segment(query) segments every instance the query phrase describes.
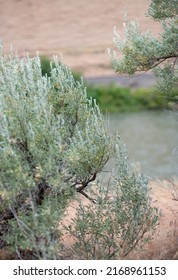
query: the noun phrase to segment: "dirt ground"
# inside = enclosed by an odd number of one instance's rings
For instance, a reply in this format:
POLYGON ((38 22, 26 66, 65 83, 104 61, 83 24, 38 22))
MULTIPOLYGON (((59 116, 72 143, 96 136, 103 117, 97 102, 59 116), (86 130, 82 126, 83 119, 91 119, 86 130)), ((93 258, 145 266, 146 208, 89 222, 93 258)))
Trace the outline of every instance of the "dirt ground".
POLYGON ((153 22, 150 18, 145 16, 148 6, 148 0, 114 0, 110 1, 106 0, 38 0, 7 0, 9 1, 0 0, 0 37, 3 42, 5 50, 8 51, 11 45, 21 54, 25 52, 36 53, 36 51, 50 56, 54 54, 57 55, 62 53, 66 64, 70 65, 73 70, 77 70, 81 72, 86 76, 107 75, 113 74, 107 52, 107 48, 113 46, 113 28, 115 25, 118 31, 123 33, 123 19, 125 11, 131 20, 136 19, 140 22, 143 31, 150 29, 154 34, 158 34, 160 30, 160 25, 153 22))
MULTIPOLYGON (((147 244, 143 247, 135 250, 130 253, 125 259, 137 259, 144 260, 148 259, 153 260, 153 259, 158 260, 178 260, 178 197, 178 182, 175 178, 174 180, 167 181, 169 180, 161 181, 152 181, 149 183, 150 191, 150 195, 152 199, 152 207, 158 207, 161 215, 159 220, 159 224, 156 229, 152 234, 152 240, 147 244)), ((76 209, 79 204, 75 201, 68 206, 66 214, 65 224, 71 224, 71 219, 75 218, 76 209)), ((66 248, 70 248, 74 241, 69 235, 64 235, 63 239, 63 243, 66 248)), ((90 202, 82 196, 80 198, 85 206, 90 202)))
POLYGON ((150 182, 151 193, 153 200, 153 205, 159 208, 161 212, 161 217, 157 228, 152 237, 153 237, 152 241, 145 246, 142 251, 137 251, 131 254, 129 258, 140 259, 157 259, 178 260, 178 181, 170 180, 172 181, 164 181, 150 182))

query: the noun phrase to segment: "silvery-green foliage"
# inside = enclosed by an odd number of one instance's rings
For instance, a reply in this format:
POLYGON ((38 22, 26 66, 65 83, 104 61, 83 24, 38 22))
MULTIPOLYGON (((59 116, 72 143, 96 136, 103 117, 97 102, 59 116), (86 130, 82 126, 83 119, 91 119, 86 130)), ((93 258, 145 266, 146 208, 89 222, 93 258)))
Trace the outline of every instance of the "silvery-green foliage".
POLYGON ((169 18, 175 18, 178 13, 178 4, 177 0, 151 0, 148 12, 150 16, 156 20, 160 20, 159 21, 169 18))
POLYGON ((76 82, 69 68, 65 66, 63 62, 59 63, 57 57, 54 58, 55 67, 51 67, 51 76, 42 77, 40 61, 38 56, 32 58, 28 57, 20 58, 15 54, 5 55, 1 47, 0 66, 0 213, 0 248, 8 247, 16 251, 18 258, 49 259, 57 259, 62 258, 61 235, 59 228, 60 221, 65 219, 64 214, 69 202, 76 192, 81 194, 88 198, 91 203, 87 209, 82 205, 76 220, 76 228, 82 238, 70 231, 77 239, 76 246, 81 250, 82 258, 113 258, 130 252, 143 237, 145 233, 155 226, 157 221, 156 210, 150 206, 147 184, 144 177, 129 173, 127 159, 126 150, 121 150, 119 141, 112 138, 108 133, 98 106, 94 100, 88 99, 83 81, 76 82), (94 190, 91 194, 86 191, 107 162, 114 154, 117 159, 115 173, 111 177, 107 188, 103 183, 98 184, 98 190, 94 190))
POLYGON ((110 55, 114 70, 119 73, 125 73, 132 75, 138 71, 146 71, 152 68, 158 79, 158 87, 165 93, 171 93, 172 88, 176 86, 178 82, 177 62, 178 54, 178 47, 177 43, 178 31, 177 14, 178 8, 177 1, 171 0, 172 1, 164 0, 163 1, 157 0, 152 0, 150 3, 149 14, 153 20, 160 20, 162 25, 162 32, 157 38, 152 35, 150 31, 143 33, 138 22, 126 20, 124 24, 124 35, 123 37, 114 29, 114 41, 117 51, 109 50, 109 55, 110 55), (118 58, 117 50, 122 54, 122 59, 118 58))
POLYGON ((5 246, 9 244, 15 249, 19 257, 23 258, 27 250, 33 258, 47 259, 59 257, 59 241, 58 226, 59 220, 67 206, 68 199, 73 195, 73 191, 82 192, 101 170, 112 153, 111 137, 109 136, 99 109, 95 102, 87 99, 87 94, 83 81, 79 82, 75 81, 71 72, 61 60, 60 64, 55 56, 54 60, 55 66, 51 71, 51 78, 42 76, 39 56, 32 58, 28 56, 21 58, 16 54, 5 55, 1 46, 0 63, 0 188, 1 212, 0 227, 1 231, 0 246, 5 246))
POLYGON ((64 226, 65 230, 72 236, 74 243, 71 249, 71 254, 78 259, 122 259, 128 256, 133 250, 142 246, 152 237, 153 231, 157 226, 160 215, 158 209, 151 204, 151 200, 149 194, 149 190, 147 178, 142 174, 136 174, 129 170, 127 154, 125 147, 123 147, 119 139, 117 139, 115 144, 116 162, 115 168, 111 176, 107 186, 98 182, 98 189, 91 189, 90 194, 96 198, 96 202, 85 205, 80 201, 76 215, 68 226, 64 226))

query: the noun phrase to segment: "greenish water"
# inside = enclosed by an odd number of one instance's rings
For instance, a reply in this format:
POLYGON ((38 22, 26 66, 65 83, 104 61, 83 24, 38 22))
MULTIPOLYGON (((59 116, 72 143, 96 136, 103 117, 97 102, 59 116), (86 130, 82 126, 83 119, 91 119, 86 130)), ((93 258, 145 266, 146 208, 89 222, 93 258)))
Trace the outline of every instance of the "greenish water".
POLYGON ((170 178, 178 175, 178 113, 169 112, 165 111, 149 111, 145 112, 125 113, 115 113, 109 115, 109 128, 112 133, 118 131, 120 135, 122 140, 127 146, 130 163, 136 164, 136 166, 140 165, 142 172, 151 177, 170 178))

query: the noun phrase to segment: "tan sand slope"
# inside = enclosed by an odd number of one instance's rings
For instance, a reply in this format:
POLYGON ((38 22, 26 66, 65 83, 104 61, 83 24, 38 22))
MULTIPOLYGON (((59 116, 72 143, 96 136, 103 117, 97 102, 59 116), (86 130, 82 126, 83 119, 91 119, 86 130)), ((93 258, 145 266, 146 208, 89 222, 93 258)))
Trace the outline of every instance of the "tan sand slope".
POLYGON ((118 31, 123 31, 123 15, 126 10, 130 19, 138 19, 144 31, 150 28, 156 35, 160 29, 159 24, 152 22, 149 17, 144 16, 148 6, 148 0, 114 0, 110 1, 106 0, 39 0, 7 0, 9 1, 0 0, 0 37, 3 41, 6 51, 8 51, 10 44, 21 53, 25 51, 34 53, 38 50, 42 54, 58 54, 62 52, 64 56, 65 62, 73 68, 81 71, 87 75, 113 74, 110 64, 106 49, 113 44, 112 40, 113 36, 113 27, 116 26, 118 31))

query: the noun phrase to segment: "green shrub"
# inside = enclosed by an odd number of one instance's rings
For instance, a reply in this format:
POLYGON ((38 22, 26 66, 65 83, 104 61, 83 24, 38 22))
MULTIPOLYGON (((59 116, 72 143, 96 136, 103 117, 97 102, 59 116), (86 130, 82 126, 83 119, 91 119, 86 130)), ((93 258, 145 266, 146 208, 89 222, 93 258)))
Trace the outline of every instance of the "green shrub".
POLYGON ((41 64, 42 74, 43 76, 47 75, 49 78, 51 74, 51 68, 55 67, 54 66, 54 64, 50 65, 50 59, 48 57, 44 56, 40 56, 40 60, 41 64))
POLYGON ((129 171, 126 151, 123 149, 119 139, 117 139, 115 148, 116 156, 116 167, 107 185, 98 183, 97 188, 90 189, 90 196, 93 196, 96 200, 96 202, 85 205, 80 201, 76 216, 72 220, 69 226, 64 227, 67 233, 71 235, 74 241, 73 247, 69 250, 72 256, 73 255, 78 259, 121 259, 126 258, 131 251, 142 246, 151 239, 150 230, 155 228, 158 223, 159 213, 157 208, 151 207, 151 200, 149 197, 149 191, 147 179, 144 175, 140 174, 137 175, 129 171))
MULTIPOLYGON (((55 66, 55 64, 53 63, 51 63, 50 59, 46 56, 40 56, 40 60, 41 64, 42 74, 43 76, 47 75, 49 78, 51 75, 51 71, 55 66)), ((79 72, 73 71, 72 73, 74 78, 76 81, 80 81, 81 79, 81 74, 79 72)))
POLYGON ((144 89, 140 88, 138 89, 122 88, 112 84, 107 86, 88 86, 88 97, 95 98, 100 107, 104 113, 107 112, 121 112, 128 111, 151 110, 155 110, 169 108, 169 104, 171 101, 175 102, 178 95, 178 90, 176 89, 173 91, 171 96, 167 97, 163 94, 153 89, 144 89))
MULTIPOLYGON (((139 178, 132 180, 125 167, 127 162, 122 160, 121 153, 119 155, 119 145, 107 131, 99 108, 95 100, 88 99, 85 86, 82 80, 79 82, 75 80, 70 70, 61 62, 59 63, 57 58, 54 59, 50 76, 43 76, 39 57, 29 58, 28 56, 21 59, 16 55, 5 55, 0 48, 0 203, 0 248, 8 247, 16 253, 18 258, 25 259, 62 259, 61 235, 62 233, 59 229, 59 225, 64 218, 64 213, 71 199, 75 199, 75 194, 79 193, 93 201, 97 197, 90 198, 87 192, 88 186, 97 179, 97 174, 102 170, 106 163, 114 154, 118 154, 117 176, 122 176, 127 183, 122 194, 120 188, 123 183, 123 179, 116 184, 113 177, 113 184, 114 190, 118 188, 118 192, 113 191, 115 201, 121 198, 132 202, 136 214, 124 218, 125 208, 120 208, 121 214, 120 218, 125 220, 123 227, 124 232, 126 223, 129 227, 131 217, 137 225, 139 218, 146 229, 144 233, 151 230, 156 224, 156 219, 153 214, 155 210, 150 206, 147 192, 143 192, 147 186, 139 178), (141 209, 150 217, 149 221, 140 216, 141 209), (140 202, 131 198, 134 193, 139 197, 140 202), (136 194, 138 187, 143 195, 136 194), (140 208, 140 204, 147 208, 140 208), (121 194, 120 198, 115 195, 121 194)), ((106 188, 99 191, 101 202, 106 195, 106 188)), ((125 241, 131 242, 135 240, 135 233, 130 231, 131 237, 125 241)), ((117 211, 114 205, 108 199, 108 207, 112 207, 113 211, 117 211)), ((95 236, 95 228, 91 228, 91 235, 95 236)), ((117 228, 119 226, 115 222, 112 226, 117 228)))

